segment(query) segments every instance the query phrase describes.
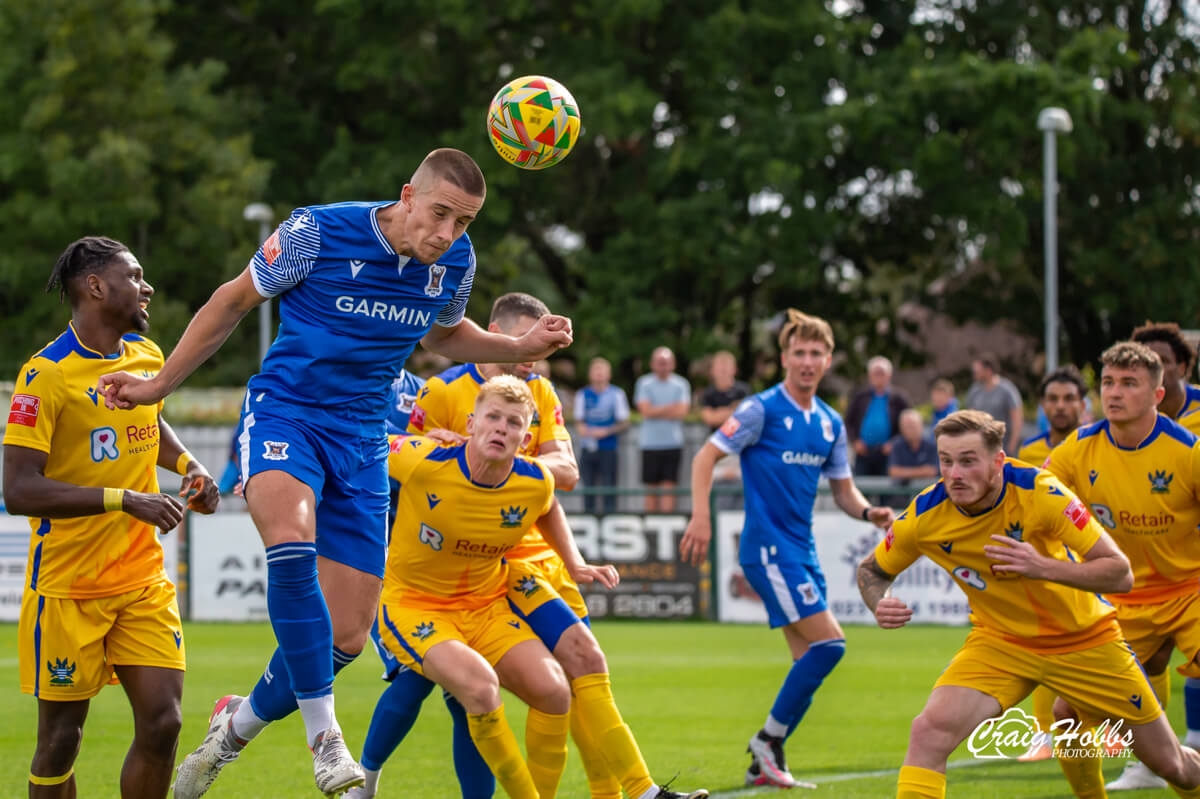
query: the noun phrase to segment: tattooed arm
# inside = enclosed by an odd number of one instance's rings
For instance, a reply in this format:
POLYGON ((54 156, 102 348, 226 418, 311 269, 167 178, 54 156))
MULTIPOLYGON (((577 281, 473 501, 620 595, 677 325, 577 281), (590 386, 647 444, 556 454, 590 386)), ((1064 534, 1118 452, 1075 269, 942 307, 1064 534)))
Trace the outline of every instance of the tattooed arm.
POLYGON ((912 617, 912 610, 900 599, 890 596, 890 590, 895 577, 882 570, 872 552, 861 561, 857 569, 857 584, 861 595, 865 603, 872 611, 879 626, 886 629, 892 629, 904 626, 912 617))

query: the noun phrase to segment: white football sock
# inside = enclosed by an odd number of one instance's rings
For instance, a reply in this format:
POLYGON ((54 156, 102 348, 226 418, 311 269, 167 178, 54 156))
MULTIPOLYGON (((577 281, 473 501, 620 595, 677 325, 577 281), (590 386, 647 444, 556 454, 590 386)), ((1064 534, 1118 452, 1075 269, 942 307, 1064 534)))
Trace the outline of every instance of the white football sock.
POLYGON ((306 730, 306 737, 310 748, 314 747, 319 735, 329 729, 337 727, 334 712, 334 698, 332 693, 324 696, 310 699, 298 699, 298 706, 303 718, 306 730))

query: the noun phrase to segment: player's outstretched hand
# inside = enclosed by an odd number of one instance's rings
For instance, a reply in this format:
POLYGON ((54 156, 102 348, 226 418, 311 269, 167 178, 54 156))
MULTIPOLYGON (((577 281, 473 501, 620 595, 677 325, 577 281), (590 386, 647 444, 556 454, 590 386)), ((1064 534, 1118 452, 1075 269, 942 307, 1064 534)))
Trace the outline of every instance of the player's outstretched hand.
POLYGON ((703 519, 693 516, 690 520, 680 543, 680 554, 683 561, 690 563, 694 566, 698 566, 706 559, 712 535, 711 520, 703 519))
POLYGON ((138 405, 148 405, 157 403, 166 395, 160 391, 153 378, 136 375, 129 372, 121 371, 100 376, 96 389, 103 396, 107 409, 131 409, 138 405))
POLYGON ((898 597, 886 596, 880 600, 876 607, 875 615, 878 626, 885 629, 896 629, 904 626, 912 619, 913 611, 898 597))
POLYGON ((217 485, 211 476, 201 468, 190 469, 183 479, 179 496, 184 498, 188 508, 199 513, 210 514, 215 511, 219 503, 219 493, 217 485))
POLYGON ((447 445, 451 446, 461 444, 467 440, 467 436, 463 435, 451 430, 440 428, 434 428, 422 434, 426 437, 442 445, 447 445))
POLYGON ((567 317, 551 314, 547 314, 539 318, 535 324, 519 340, 525 360, 540 360, 570 345, 573 341, 572 321, 567 317))
POLYGON ((183 519, 183 504, 177 499, 165 493, 143 493, 126 489, 123 499, 123 510, 130 515, 165 532, 175 528, 183 519))
POLYGON ((887 506, 872 506, 868 512, 867 517, 870 522, 881 529, 885 530, 895 521, 895 513, 893 509, 887 506))
POLYGON ((570 575, 577 584, 589 584, 597 582, 609 589, 614 588, 619 582, 620 578, 616 567, 612 565, 596 566, 583 564, 569 570, 570 575))
POLYGON ((1046 573, 1044 566, 1049 559, 1042 555, 1028 542, 1019 541, 1002 534, 993 534, 991 538, 998 543, 984 546, 984 554, 996 562, 991 567, 993 574, 1005 574, 1020 575, 1036 579, 1045 579, 1046 573))

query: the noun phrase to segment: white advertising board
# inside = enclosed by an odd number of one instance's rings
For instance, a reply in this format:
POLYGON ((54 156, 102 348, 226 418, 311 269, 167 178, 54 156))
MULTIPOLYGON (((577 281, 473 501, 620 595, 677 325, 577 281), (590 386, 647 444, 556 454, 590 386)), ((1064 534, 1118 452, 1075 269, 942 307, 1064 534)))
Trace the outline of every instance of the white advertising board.
MULTIPOLYGON (((826 578, 827 604, 840 623, 874 624, 873 616, 860 599, 855 577, 857 565, 881 540, 883 532, 869 523, 854 520, 839 512, 814 513, 813 525, 820 565, 826 578)), ((913 622, 963 626, 968 623, 969 606, 966 598, 948 573, 923 556, 899 576, 894 585, 893 593, 904 600, 914 611, 913 622)), ((744 520, 743 511, 721 511, 716 516, 718 616, 719 621, 765 623, 767 619, 765 608, 744 577, 738 563, 738 544, 744 520)))
POLYGON ((266 595, 267 573, 264 548, 249 513, 220 513, 209 516, 192 515, 189 560, 190 617, 194 620, 217 621, 244 621, 268 619, 266 595))

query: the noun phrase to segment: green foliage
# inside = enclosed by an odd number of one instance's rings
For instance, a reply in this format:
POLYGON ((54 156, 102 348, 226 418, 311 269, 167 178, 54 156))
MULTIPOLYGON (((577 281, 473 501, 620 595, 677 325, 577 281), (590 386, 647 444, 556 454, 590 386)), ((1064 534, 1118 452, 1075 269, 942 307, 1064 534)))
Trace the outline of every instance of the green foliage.
MULTIPOLYGON (((460 146, 478 159, 490 184, 487 205, 471 231, 481 258, 471 316, 482 318, 495 294, 518 287, 543 295, 576 321, 577 345, 564 358, 608 354, 626 382, 657 343, 673 345, 683 366, 719 346, 734 349, 747 373, 764 345, 764 323, 790 304, 830 317, 851 374, 877 349, 914 363, 923 356, 900 346, 899 306, 912 302, 982 323, 1006 318, 1034 337, 1042 329, 1041 107, 1059 104, 1073 115, 1076 131, 1059 139, 1063 355, 1084 363, 1143 318, 1175 318, 1190 326, 1199 310, 1200 116, 1197 105, 1197 22, 1183 4, 987 2, 778 3, 765 0, 693 0, 470 3, 465 0, 220 0, 211 4, 110 0, 45 5, 19 0, 0 9, 4 122, 0 122, 0 198, 9 219, 0 261, 1 303, 23 352, 60 325, 61 311, 27 299, 35 278, 70 238, 99 226, 130 239, 174 304, 154 325, 166 345, 219 280, 245 264, 253 233, 238 217, 243 202, 266 198, 280 215, 301 204, 395 197, 420 158, 435 145, 460 146), (529 73, 551 74, 569 87, 581 105, 584 134, 569 159, 542 174, 507 167, 490 149, 482 123, 488 100, 506 78, 529 73), (263 161, 275 166, 264 190, 263 161)), ((239 382, 251 370, 254 347, 228 345, 195 380, 239 382)), ((236 335, 247 346, 255 332, 248 323, 236 335)))
MULTIPOLYGON (((155 28, 162 4, 145 0, 77 0, 51 3, 15 0, 0 5, 0 81, 6 88, 0 98, 0 213, 7 222, 0 231, 0 313, 5 319, 5 346, 0 357, 0 374, 14 374, 23 361, 65 327, 70 312, 41 291, 57 256, 71 240, 87 234, 107 234, 127 243, 145 266, 148 280, 157 287, 151 335, 169 350, 196 308, 203 303, 221 275, 231 276, 239 266, 232 256, 240 249, 243 260, 255 233, 241 219, 241 208, 257 197, 266 179, 266 167, 252 156, 250 135, 238 124, 234 107, 212 90, 224 72, 222 64, 204 59, 168 70, 167 63, 175 44, 155 28)), ((213 373, 200 378, 242 381, 246 375, 213 373)))

